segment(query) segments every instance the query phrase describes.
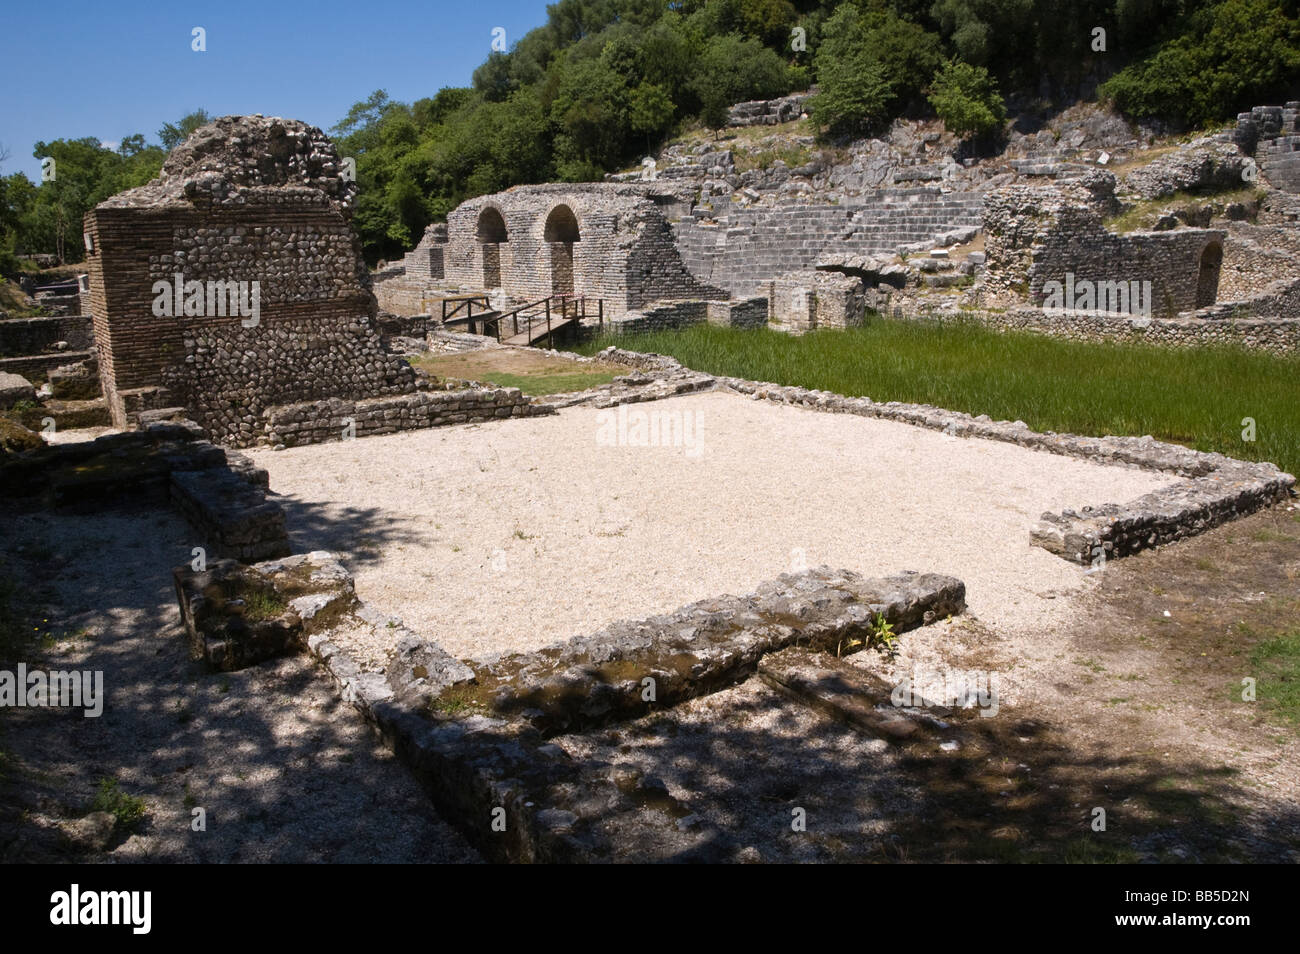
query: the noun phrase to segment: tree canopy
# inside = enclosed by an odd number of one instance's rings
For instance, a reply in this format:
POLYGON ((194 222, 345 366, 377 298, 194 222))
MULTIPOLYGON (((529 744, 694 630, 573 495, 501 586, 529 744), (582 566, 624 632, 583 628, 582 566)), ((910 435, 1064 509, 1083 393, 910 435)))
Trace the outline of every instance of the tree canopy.
MULTIPOLYGON (((382 88, 354 104, 331 130, 341 155, 355 158, 360 192, 355 220, 368 260, 396 257, 463 199, 518 184, 550 180, 589 180, 630 165, 691 123, 719 130, 733 103, 819 86, 810 110, 819 135, 862 136, 901 116, 938 116, 961 136, 980 135, 1001 126, 1007 112, 1002 95, 1063 106, 1100 84, 1100 94, 1132 117, 1159 117, 1189 126, 1221 122, 1248 106, 1300 97, 1300 0, 689 0, 559 0, 547 7, 547 20, 504 51, 492 51, 463 87, 445 88, 409 104, 393 101, 382 88)), ((56 159, 57 179, 34 184, 19 173, 0 179, 0 254, 53 252, 72 262, 80 258, 80 218, 94 203, 155 176, 166 152, 210 117, 198 110, 160 128, 156 146, 132 133, 113 150, 87 138, 36 144, 35 156, 56 159)))

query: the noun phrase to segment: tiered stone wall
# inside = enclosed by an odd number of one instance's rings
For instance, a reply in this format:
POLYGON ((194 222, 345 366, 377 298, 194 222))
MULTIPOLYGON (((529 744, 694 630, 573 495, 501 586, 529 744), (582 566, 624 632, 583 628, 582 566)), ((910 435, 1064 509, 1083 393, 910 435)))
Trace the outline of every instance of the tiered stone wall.
POLYGON ((0 357, 19 356, 33 356, 53 349, 56 343, 62 341, 67 343, 67 350, 82 351, 93 347, 93 336, 90 317, 82 315, 23 318, 0 320, 0 357))
POLYGON ((1291 101, 1280 107, 1261 106, 1239 115, 1236 139, 1246 152, 1253 153, 1266 180, 1275 188, 1292 193, 1300 193, 1300 101, 1291 101))
POLYGON ((736 104, 730 107, 727 124, 730 127, 744 127, 760 125, 774 125, 798 120, 806 110, 808 101, 816 92, 815 88, 810 90, 770 100, 748 101, 736 104))
POLYGON ((76 507, 101 505, 110 500, 169 500, 196 531, 195 543, 204 544, 210 558, 225 557, 247 561, 262 560, 290 553, 283 511, 279 504, 267 499, 268 475, 245 457, 200 439, 201 429, 192 421, 145 422, 142 430, 111 435, 89 441, 47 446, 0 466, 0 495, 19 497, 46 495, 52 503, 76 507))
POLYGON ((702 280, 722 286, 735 295, 766 294, 764 283, 783 272, 811 267, 826 254, 893 255, 903 246, 929 242, 946 231, 981 225, 982 199, 974 193, 943 193, 935 187, 879 191, 868 201, 831 205, 793 204, 772 208, 734 210, 718 216, 700 207, 674 223, 677 244, 688 269, 702 280))

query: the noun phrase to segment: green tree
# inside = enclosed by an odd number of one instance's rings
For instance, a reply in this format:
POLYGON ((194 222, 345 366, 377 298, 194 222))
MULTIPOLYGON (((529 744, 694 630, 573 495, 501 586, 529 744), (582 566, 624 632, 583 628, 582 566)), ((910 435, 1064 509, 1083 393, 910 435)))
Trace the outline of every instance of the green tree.
POLYGON ((1193 12, 1182 31, 1159 46, 1152 55, 1128 66, 1105 83, 1100 91, 1122 111, 1134 117, 1173 117, 1194 126, 1225 119, 1250 106, 1292 96, 1300 87, 1300 20, 1294 0, 1224 0, 1193 12))
POLYGON ((176 124, 166 123, 159 129, 158 134, 163 149, 169 152, 181 143, 198 128, 212 121, 212 117, 204 109, 198 109, 186 115, 176 124))
POLYGON ((744 38, 735 33, 708 38, 698 61, 692 87, 701 104, 701 120, 715 132, 725 126, 729 107, 738 102, 776 97, 789 92, 791 85, 790 71, 782 58, 756 40, 744 38))
POLYGON ((672 124, 674 118, 675 106, 668 94, 663 88, 652 83, 642 83, 631 91, 629 98, 629 124, 632 131, 645 136, 647 149, 651 148, 652 139, 666 132, 672 124))
POLYGON ((833 135, 858 134, 867 132, 886 121, 895 101, 918 90, 922 80, 917 76, 926 65, 938 62, 937 38, 912 24, 899 20, 891 14, 865 14, 852 3, 840 4, 822 27, 822 35, 814 56, 819 92, 809 104, 815 121, 833 135), (888 43, 897 44, 897 49, 885 50, 888 43))
POLYGON ((606 170, 614 168, 625 154, 630 127, 629 106, 630 92, 623 77, 600 60, 585 60, 568 66, 563 72, 556 94, 550 105, 550 114, 556 129, 557 158, 566 161, 570 168, 606 170))
POLYGON ((1006 116, 1005 106, 995 83, 985 68, 958 61, 950 61, 936 74, 928 100, 948 130, 964 138, 986 135, 1000 128, 1006 116))

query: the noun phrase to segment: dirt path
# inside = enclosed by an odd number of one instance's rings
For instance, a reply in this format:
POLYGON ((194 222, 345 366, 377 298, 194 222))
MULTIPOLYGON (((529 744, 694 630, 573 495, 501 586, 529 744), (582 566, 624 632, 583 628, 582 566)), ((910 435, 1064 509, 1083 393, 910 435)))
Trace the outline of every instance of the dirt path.
POLYGON ((193 541, 184 521, 167 510, 142 508, 86 515, 0 512, 5 533, 0 555, 7 578, 20 582, 19 600, 49 605, 43 668, 104 671, 107 700, 102 717, 89 719, 67 709, 0 709, 0 859, 6 862, 62 858, 115 861, 274 862, 454 862, 478 860, 476 853, 434 813, 422 791, 304 656, 283 659, 228 675, 211 674, 190 662, 172 588, 170 567, 189 561, 193 541), (148 814, 137 832, 106 833, 80 821, 104 778, 115 779, 123 793, 143 799, 148 814), (207 831, 191 831, 194 808, 206 810, 207 831))
POLYGON ((911 831, 912 856, 1017 859, 1041 854, 1079 860, 1300 862, 1300 727, 1278 711, 1241 699, 1243 677, 1265 678, 1250 656, 1260 642, 1300 628, 1300 511, 1284 505, 1165 548, 1112 563, 1094 579, 1072 622, 1020 633, 999 630, 968 618, 908 633, 892 667, 863 653, 852 660, 893 680, 914 669, 954 668, 997 672, 1002 706, 996 718, 974 720, 985 741, 972 747, 960 764, 909 763, 946 818, 912 818, 899 832, 911 831), (1095 807, 1106 808, 1109 837, 1097 837, 1089 825, 1095 807))
MULTIPOLYGON (((972 616, 906 633, 894 662, 864 652, 850 661, 892 680, 915 667, 985 669, 999 674, 1000 712, 989 720, 967 711, 954 720, 961 746, 938 754, 933 745, 895 746, 835 723, 757 680, 600 733, 560 740, 576 757, 634 764, 697 814, 680 824, 708 824, 726 832, 737 860, 1300 862, 1300 731, 1278 712, 1240 699, 1240 680, 1258 667, 1249 660, 1259 642, 1295 628, 1300 611, 1300 511, 1280 507, 1155 552, 1111 563, 1075 602, 1077 614, 1058 624, 1013 632, 972 616), (807 809, 807 837, 790 832, 791 805, 807 809), (1106 831, 1091 828, 1096 808, 1106 810, 1106 831)), ((110 696, 102 719, 48 709, 0 712, 0 860, 86 859, 117 861, 463 861, 477 856, 433 811, 422 792, 302 656, 228 675, 209 674, 190 663, 176 618, 169 573, 193 545, 185 525, 167 511, 139 508, 95 515, 5 513, 4 573, 22 583, 21 599, 50 604, 46 667, 105 670, 110 696), (143 800, 148 812, 140 831, 100 842, 82 816, 103 777, 143 800), (189 830, 194 807, 207 810, 208 831, 189 830)))

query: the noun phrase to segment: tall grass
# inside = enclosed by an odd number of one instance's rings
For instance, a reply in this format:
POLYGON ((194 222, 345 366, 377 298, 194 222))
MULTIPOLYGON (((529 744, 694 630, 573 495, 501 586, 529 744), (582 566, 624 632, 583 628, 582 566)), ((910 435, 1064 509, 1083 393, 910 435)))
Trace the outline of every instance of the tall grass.
POLYGON ((1003 332, 964 322, 946 324, 876 320, 859 329, 814 332, 797 338, 766 329, 743 330, 707 325, 630 337, 603 337, 579 349, 588 355, 610 344, 674 356, 685 365, 704 372, 806 387, 877 400, 925 403, 997 419, 1022 420, 1032 428, 1095 435, 1144 435, 1245 459, 1271 461, 1291 473, 1300 472, 1300 356, 1277 356, 1235 347, 1169 348, 1137 343, 1071 341, 1025 332, 1003 332), (1254 418, 1256 440, 1243 440, 1243 418, 1254 418))

